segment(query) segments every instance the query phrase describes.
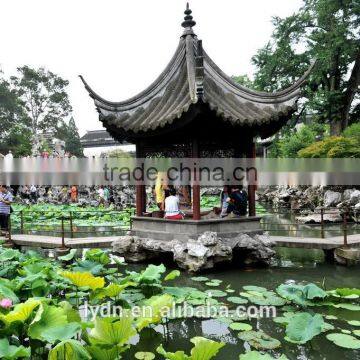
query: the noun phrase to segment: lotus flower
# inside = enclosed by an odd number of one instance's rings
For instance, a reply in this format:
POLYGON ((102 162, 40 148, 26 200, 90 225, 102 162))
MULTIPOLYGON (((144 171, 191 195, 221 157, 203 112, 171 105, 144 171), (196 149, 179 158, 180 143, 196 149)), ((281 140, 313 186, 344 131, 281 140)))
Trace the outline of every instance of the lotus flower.
POLYGON ((12 305, 12 300, 7 298, 3 298, 5 299, 0 300, 0 307, 5 308, 3 309, 7 309, 11 307, 12 307, 13 303, 12 305))

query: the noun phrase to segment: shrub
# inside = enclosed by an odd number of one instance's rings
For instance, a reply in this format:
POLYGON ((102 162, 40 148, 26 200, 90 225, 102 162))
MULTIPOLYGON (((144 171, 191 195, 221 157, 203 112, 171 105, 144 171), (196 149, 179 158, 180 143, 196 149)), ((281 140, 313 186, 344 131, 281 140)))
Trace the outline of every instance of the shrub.
POLYGON ((316 134, 310 127, 305 125, 298 131, 290 134, 281 139, 279 144, 280 146, 280 156, 285 157, 292 158, 297 157, 298 151, 308 146, 313 143, 316 139, 316 134))
POLYGON ((360 157, 360 145, 358 141, 354 138, 348 138, 341 136, 334 136, 326 138, 322 141, 316 142, 298 152, 298 156, 304 158, 335 158, 356 157, 360 157))
POLYGON ((343 136, 347 138, 352 138, 357 140, 358 144, 360 144, 360 123, 355 123, 350 126, 346 128, 343 132, 343 136))

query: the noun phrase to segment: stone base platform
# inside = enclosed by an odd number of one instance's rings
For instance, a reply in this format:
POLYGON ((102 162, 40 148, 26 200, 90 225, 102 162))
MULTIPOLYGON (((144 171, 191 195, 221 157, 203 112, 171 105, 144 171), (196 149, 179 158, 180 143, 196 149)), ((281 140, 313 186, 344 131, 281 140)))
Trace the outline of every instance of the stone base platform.
POLYGON ((178 240, 185 241, 196 238, 202 234, 209 231, 217 233, 220 238, 233 238, 238 236, 241 234, 263 234, 260 224, 261 216, 250 217, 228 218, 222 219, 218 218, 214 219, 194 220, 190 220, 186 219, 182 220, 171 220, 160 218, 142 217, 134 216, 132 219, 132 225, 131 234, 143 238, 149 238, 157 240, 166 241, 178 240))

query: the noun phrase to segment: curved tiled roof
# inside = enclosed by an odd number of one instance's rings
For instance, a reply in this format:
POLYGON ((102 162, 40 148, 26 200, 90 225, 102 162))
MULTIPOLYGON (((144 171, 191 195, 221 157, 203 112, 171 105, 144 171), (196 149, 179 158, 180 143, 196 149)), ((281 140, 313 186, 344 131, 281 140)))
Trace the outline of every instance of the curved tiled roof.
POLYGON ((306 80, 312 67, 295 84, 284 90, 273 93, 260 92, 249 89, 238 84, 225 74, 221 70, 202 49, 202 41, 197 38, 191 27, 187 27, 180 41, 175 54, 166 68, 153 84, 136 96, 121 102, 111 102, 104 99, 94 92, 80 75, 83 82, 94 102, 104 126, 112 133, 118 129, 122 134, 130 133, 139 135, 157 130, 173 123, 181 122, 182 115, 187 112, 192 104, 207 104, 211 110, 215 111, 219 118, 236 126, 256 127, 258 129, 263 125, 289 118, 296 110, 297 101, 300 96, 300 89, 306 80))

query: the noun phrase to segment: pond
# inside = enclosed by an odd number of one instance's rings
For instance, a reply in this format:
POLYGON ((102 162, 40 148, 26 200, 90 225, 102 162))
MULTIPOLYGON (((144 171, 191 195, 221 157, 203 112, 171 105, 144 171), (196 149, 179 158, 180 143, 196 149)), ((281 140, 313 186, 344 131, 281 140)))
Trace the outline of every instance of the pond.
MULTIPOLYGON (((204 275, 210 279, 217 279, 222 280, 221 285, 215 289, 224 290, 229 283, 236 294, 243 291, 242 287, 251 284, 269 289, 275 289, 281 284, 294 282, 311 282, 329 289, 347 287, 351 288, 360 287, 360 267, 349 268, 322 263, 322 253, 314 251, 294 249, 287 253, 287 249, 282 249, 272 267, 264 269, 226 270, 217 271, 204 275)), ((168 332, 164 338, 163 331, 159 326, 155 330, 148 330, 141 334, 136 351, 148 351, 155 348, 162 343, 167 350, 175 351, 181 349, 189 351, 191 347, 188 339, 197 336, 201 336, 226 343, 216 359, 231 360, 238 360, 240 355, 250 347, 238 338, 238 331, 233 331, 225 324, 215 319, 200 320, 196 319, 187 319, 172 321, 168 327, 168 332)), ((324 333, 319 335, 305 345, 292 344, 284 340, 285 328, 276 323, 271 319, 253 319, 246 322, 252 325, 254 330, 262 330, 271 336, 281 341, 282 345, 279 350, 270 352, 273 356, 284 354, 290 359, 313 360, 323 359, 330 360, 336 360, 340 358, 349 360, 360 359, 360 350, 348 350, 338 347, 327 340, 324 333)), ((330 323, 339 329, 352 329, 344 320, 360 320, 360 312, 336 309, 319 308, 314 310, 319 313, 333 315, 342 320, 331 320, 330 323)), ((202 291, 210 288, 202 283, 192 281, 190 275, 184 274, 181 278, 176 280, 176 286, 197 287, 202 291)), ((123 358, 133 360, 133 353, 123 358)))
MULTIPOLYGON (((278 248, 277 257, 269 268, 222 269, 202 274, 207 280, 195 278, 191 275, 184 273, 169 282, 163 282, 161 286, 165 294, 182 292, 191 287, 190 298, 197 292, 211 292, 218 301, 228 305, 231 310, 238 306, 231 303, 230 297, 243 298, 250 295, 249 304, 257 297, 262 296, 260 288, 252 292, 244 288, 250 285, 266 288, 268 292, 275 291, 282 283, 291 286, 313 283, 318 291, 340 288, 360 288, 360 267, 342 267, 325 263, 321 252, 315 250, 287 249, 278 248)), ((341 303, 353 304, 353 310, 343 309, 329 304, 335 299, 321 306, 294 307, 294 302, 289 302, 286 308, 282 306, 276 307, 277 316, 285 316, 284 312, 292 311, 294 316, 301 312, 306 312, 312 317, 321 313, 325 322, 333 327, 329 332, 318 334, 304 344, 294 344, 285 339, 285 325, 275 322, 272 317, 232 320, 250 325, 254 331, 263 331, 281 344, 279 348, 265 352, 277 358, 284 353, 288 359, 314 360, 320 359, 335 360, 340 357, 346 360, 360 359, 360 350, 343 349, 326 338, 326 334, 346 332, 356 336, 352 331, 359 329, 360 317, 359 296, 346 299, 340 299, 341 303), (352 326, 346 321, 358 321, 352 326)), ((145 328, 130 339, 131 347, 122 354, 122 359, 133 360, 136 352, 143 351, 155 353, 161 343, 166 350, 173 352, 180 350, 190 353, 192 346, 190 339, 198 335, 214 341, 226 343, 214 359, 225 360, 238 360, 240 355, 251 349, 249 343, 238 338, 240 331, 231 329, 228 319, 215 317, 199 319, 194 318, 168 320, 165 325, 156 325, 145 328)), ((107 258, 103 251, 91 250, 89 256, 86 250, 77 253, 78 259, 67 266, 70 272, 91 271, 97 276, 105 276, 107 284, 115 280, 113 272, 106 274, 96 262, 107 258)), ((39 269, 34 265, 23 267, 30 282, 30 291, 44 291, 38 285, 34 288, 32 284, 35 276, 40 282, 49 281, 49 276, 55 277, 49 288, 66 289, 66 298, 69 302, 77 293, 68 285, 64 288, 64 281, 45 269, 49 266, 56 266, 56 262, 45 263, 41 259, 39 269)), ((122 274, 130 271, 133 281, 139 282, 138 276, 148 265, 129 265, 119 267, 122 274)), ((147 282, 157 277, 156 270, 148 273, 147 282)), ((13 271, 23 274, 15 268, 4 273, 11 279, 16 275, 8 275, 13 271)), ((40 251, 45 255, 45 259, 52 258, 51 253, 40 251)), ((130 290, 128 296, 140 295, 130 290)), ((163 357, 157 354, 155 359, 163 360, 163 357)), ((86 295, 87 290, 82 286, 82 293, 86 295)), ((35 261, 32 253, 30 263, 35 261)), ((58 268, 56 272, 60 275, 62 270, 58 268)), ((26 286, 22 291, 29 291, 26 286)), ((26 284, 26 278, 21 282, 26 284)))
MULTIPOLYGON (((279 236, 302 237, 307 237, 322 238, 322 232, 320 224, 301 224, 296 222, 296 217, 298 215, 286 209, 275 210, 269 207, 265 207, 266 211, 261 216, 263 217, 262 224, 262 228, 266 231, 268 231, 270 235, 279 236)), ((343 223, 335 223, 333 224, 325 224, 323 234, 325 238, 339 236, 343 235, 343 223)), ((360 234, 360 224, 352 223, 348 223, 347 228, 347 232, 349 235, 354 234, 360 234)))

